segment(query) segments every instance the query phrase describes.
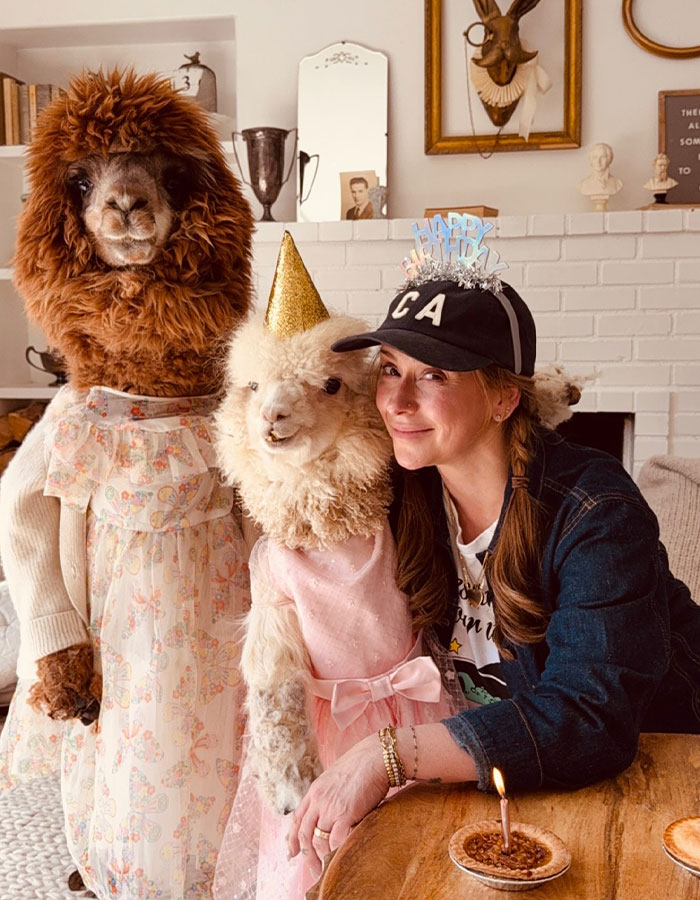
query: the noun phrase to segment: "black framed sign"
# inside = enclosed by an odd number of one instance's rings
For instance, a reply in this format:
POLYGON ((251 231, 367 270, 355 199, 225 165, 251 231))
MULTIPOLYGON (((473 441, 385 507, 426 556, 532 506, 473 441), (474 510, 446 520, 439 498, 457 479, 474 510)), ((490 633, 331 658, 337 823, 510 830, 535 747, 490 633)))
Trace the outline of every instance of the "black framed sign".
POLYGON ((659 150, 669 157, 668 175, 679 183, 668 194, 668 204, 700 205, 700 89, 694 90, 659 91, 659 150))

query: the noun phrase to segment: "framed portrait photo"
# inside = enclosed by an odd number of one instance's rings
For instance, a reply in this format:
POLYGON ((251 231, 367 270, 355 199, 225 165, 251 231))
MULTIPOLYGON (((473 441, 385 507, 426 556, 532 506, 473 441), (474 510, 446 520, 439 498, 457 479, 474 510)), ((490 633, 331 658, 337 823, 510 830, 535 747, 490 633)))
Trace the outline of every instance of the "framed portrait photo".
POLYGON ((341 206, 342 218, 346 220, 356 220, 378 218, 384 217, 381 206, 377 205, 376 192, 380 182, 375 170, 340 172, 341 206))
POLYGON ((582 0, 459 0, 425 0, 425 154, 465 153, 578 148, 581 143, 581 46, 582 0), (513 51, 510 63, 496 47, 504 34, 513 51))

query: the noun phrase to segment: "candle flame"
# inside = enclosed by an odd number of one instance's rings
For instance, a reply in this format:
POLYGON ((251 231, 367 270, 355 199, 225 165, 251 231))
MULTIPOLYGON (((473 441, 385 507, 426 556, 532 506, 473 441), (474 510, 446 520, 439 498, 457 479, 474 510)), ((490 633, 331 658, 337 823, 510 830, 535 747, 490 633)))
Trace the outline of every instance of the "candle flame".
POLYGON ((505 797, 505 788, 503 776, 498 768, 494 767, 492 770, 492 777, 494 785, 499 794, 501 798, 505 797))

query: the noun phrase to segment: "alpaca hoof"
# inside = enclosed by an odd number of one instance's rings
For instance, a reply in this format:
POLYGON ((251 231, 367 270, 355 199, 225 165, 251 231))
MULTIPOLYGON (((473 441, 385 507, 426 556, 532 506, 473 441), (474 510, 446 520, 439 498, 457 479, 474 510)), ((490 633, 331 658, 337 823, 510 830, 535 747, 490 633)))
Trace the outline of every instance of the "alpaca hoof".
POLYGON ((77 869, 76 871, 72 872, 68 879, 68 886, 69 890, 74 892, 81 891, 85 889, 85 885, 80 873, 77 869))
POLYGON ((79 719, 82 724, 87 727, 91 725, 99 717, 100 705, 96 699, 91 697, 87 698, 81 697, 76 698, 76 705, 73 714, 74 717, 79 719))

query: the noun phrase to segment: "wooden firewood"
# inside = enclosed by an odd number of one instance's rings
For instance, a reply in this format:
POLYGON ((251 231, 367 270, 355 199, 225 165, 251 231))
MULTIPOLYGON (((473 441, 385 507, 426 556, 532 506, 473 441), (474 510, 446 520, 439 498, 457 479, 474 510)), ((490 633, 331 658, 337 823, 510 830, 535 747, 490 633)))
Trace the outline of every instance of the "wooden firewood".
POLYGON ((3 449, 14 440, 10 427, 9 419, 7 415, 0 416, 0 449, 3 449))
POLYGON ((4 472, 4 471, 16 452, 17 448, 18 447, 15 446, 0 450, 0 474, 4 472))
POLYGON ((13 441, 21 442, 29 431, 41 418, 45 410, 46 404, 38 401, 34 401, 25 407, 8 413, 9 426, 13 441))

